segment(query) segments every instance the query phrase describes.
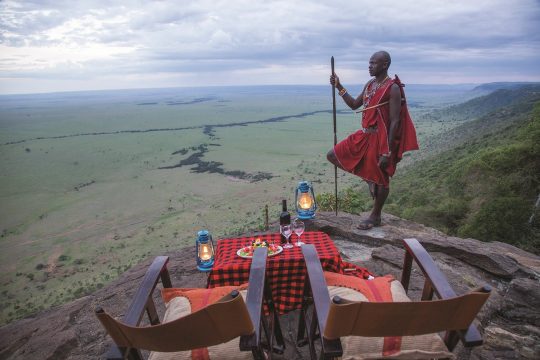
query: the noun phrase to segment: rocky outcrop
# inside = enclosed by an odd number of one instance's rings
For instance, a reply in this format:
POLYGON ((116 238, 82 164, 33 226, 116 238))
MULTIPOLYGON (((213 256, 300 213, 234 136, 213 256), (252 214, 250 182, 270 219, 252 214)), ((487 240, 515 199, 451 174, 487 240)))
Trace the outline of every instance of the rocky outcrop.
MULTIPOLYGON (((540 258, 536 256, 506 244, 481 242, 473 239, 463 239, 447 236, 433 229, 389 215, 383 216, 383 226, 366 231, 357 230, 354 225, 359 222, 359 217, 347 214, 320 213, 315 220, 308 222, 308 229, 324 231, 331 235, 345 259, 369 268, 375 275, 392 274, 399 279, 404 253, 401 243, 402 238, 417 238, 430 253, 458 294, 488 283, 493 289, 490 299, 478 317, 478 325, 484 336, 484 345, 471 350, 458 347, 456 351, 459 359, 540 359, 540 258)), ((114 282, 94 293, 74 301, 7 325, 0 328, 0 359, 99 359, 106 351, 109 341, 93 314, 95 306, 100 305, 116 316, 122 316, 128 304, 152 259, 148 259, 124 274, 114 282)), ((179 287, 205 287, 207 277, 195 269, 193 247, 166 254, 171 258, 169 265, 173 284, 179 287)), ((289 345, 293 344, 296 325, 294 316, 285 316, 282 320, 282 326, 289 345)), ((420 298, 423 281, 417 268, 413 273, 410 288, 410 296, 414 299, 420 298)), ((284 358, 301 358, 306 352, 294 349, 294 353, 288 352, 284 358)))
MULTIPOLYGON (((123 316, 126 309, 153 258, 149 258, 131 269, 107 286, 90 295, 81 298, 75 301, 48 310, 9 324, 0 328, 0 359, 48 359, 52 360, 73 359, 101 359, 110 343, 94 314, 95 308, 99 305, 115 316, 123 316)), ((206 283, 206 275, 196 270, 194 248, 190 247, 178 251, 169 253, 170 259, 168 266, 173 284, 184 287, 204 287, 206 283)), ((159 294, 156 293, 156 304, 162 304, 158 298, 159 294)))
MULTIPOLYGON (((359 220, 357 216, 340 213, 338 217, 331 213, 318 214, 318 219, 312 222, 311 228, 321 230, 330 234, 340 246, 349 260, 361 264, 377 274, 392 274, 399 278, 403 262, 404 254, 400 239, 416 237, 431 255, 448 279, 457 294, 461 294, 485 284, 492 286, 492 294, 478 317, 478 325, 484 335, 484 345, 471 350, 458 347, 455 351, 460 359, 540 359, 540 257, 507 244, 496 242, 487 243, 472 239, 464 239, 448 236, 434 229, 386 214, 383 218, 383 226, 366 231, 356 229, 355 225, 359 220)), ((424 279, 415 271, 410 289, 410 296, 414 299, 420 299, 424 279)))

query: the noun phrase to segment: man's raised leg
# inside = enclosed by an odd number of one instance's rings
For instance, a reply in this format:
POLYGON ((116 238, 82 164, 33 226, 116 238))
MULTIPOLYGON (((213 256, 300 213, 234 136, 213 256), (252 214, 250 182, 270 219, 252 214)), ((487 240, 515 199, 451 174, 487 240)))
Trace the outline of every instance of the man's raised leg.
POLYGON ((330 162, 334 165, 343 170, 346 171, 341 165, 335 154, 334 149, 330 149, 327 154, 327 160, 330 162))

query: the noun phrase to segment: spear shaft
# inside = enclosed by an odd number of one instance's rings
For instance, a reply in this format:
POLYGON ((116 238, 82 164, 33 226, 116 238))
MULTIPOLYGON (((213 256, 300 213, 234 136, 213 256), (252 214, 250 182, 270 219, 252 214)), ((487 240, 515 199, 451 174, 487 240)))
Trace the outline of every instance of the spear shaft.
MULTIPOLYGON (((336 112, 336 104, 335 85, 335 81, 332 85, 333 112, 333 121, 334 143, 334 148, 337 143, 337 135, 336 112)), ((337 184, 337 165, 334 165, 334 171, 335 193, 335 211, 336 217, 338 214, 338 207, 337 184)), ((334 58, 332 55, 331 60, 331 67, 332 75, 335 75, 334 68, 334 58)))

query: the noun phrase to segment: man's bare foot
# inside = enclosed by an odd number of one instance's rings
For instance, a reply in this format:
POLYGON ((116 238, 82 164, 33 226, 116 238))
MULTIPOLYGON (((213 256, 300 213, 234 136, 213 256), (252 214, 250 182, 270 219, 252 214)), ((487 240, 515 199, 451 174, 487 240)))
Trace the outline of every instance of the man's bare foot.
POLYGON ((363 230, 368 230, 374 227, 377 227, 381 225, 381 220, 380 218, 378 219, 367 218, 359 223, 357 227, 358 229, 363 230))

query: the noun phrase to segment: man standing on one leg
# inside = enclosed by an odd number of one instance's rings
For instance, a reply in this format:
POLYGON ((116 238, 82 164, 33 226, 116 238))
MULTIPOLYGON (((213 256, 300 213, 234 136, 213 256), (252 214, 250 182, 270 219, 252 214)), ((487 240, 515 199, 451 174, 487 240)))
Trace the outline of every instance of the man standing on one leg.
POLYGON ((393 79, 389 78, 388 71, 391 61, 390 55, 385 51, 380 51, 373 54, 369 61, 369 74, 374 77, 367 82, 361 94, 356 98, 352 97, 342 85, 337 75, 331 75, 330 84, 335 85, 344 101, 353 111, 363 105, 362 114, 362 128, 337 144, 327 155, 329 161, 343 170, 363 178, 368 184, 374 203, 370 216, 359 224, 359 228, 365 230, 381 224, 381 217, 382 209, 389 193, 389 179, 395 173, 396 165, 401 159, 404 152, 418 149, 415 130, 407 108, 402 84, 397 76, 393 79))

